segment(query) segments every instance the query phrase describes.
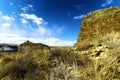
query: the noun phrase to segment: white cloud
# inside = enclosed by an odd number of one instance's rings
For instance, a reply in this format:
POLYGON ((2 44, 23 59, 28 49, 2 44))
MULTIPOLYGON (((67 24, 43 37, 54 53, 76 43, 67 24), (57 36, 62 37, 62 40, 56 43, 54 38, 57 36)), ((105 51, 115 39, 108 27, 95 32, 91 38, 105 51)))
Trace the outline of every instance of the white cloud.
POLYGON ((27 40, 29 40, 33 42, 41 43, 46 44, 50 46, 73 46, 75 42, 76 41, 67 41, 61 40, 55 37, 54 35, 57 33, 57 34, 62 32, 63 28, 62 28, 58 26, 55 27, 57 28, 51 28, 51 29, 43 26, 49 24, 46 22, 41 18, 36 16, 37 15, 31 14, 23 14, 23 12, 20 16, 19 14, 21 22, 16 21, 16 18, 14 16, 12 17, 4 15, 1 11, 0 13, 0 20, 1 18, 0 23, 1 27, 0 28, 0 43, 11 43, 18 44, 22 43, 27 40), (31 20, 32 22, 29 21, 31 20))
POLYGON ((0 43, 6 43, 15 44, 19 44, 25 41, 25 38, 20 36, 21 35, 16 34, 12 34, 0 33, 0 43))
POLYGON ((46 33, 46 29, 42 27, 39 27, 38 30, 39 33, 40 31, 41 35, 44 35, 46 33))
POLYGON ((23 37, 19 35, 15 34, 0 34, 0 42, 3 43, 17 44, 20 44, 28 40, 36 43, 41 43, 46 44, 50 46, 73 46, 75 43, 75 41, 67 41, 61 40, 57 38, 47 38, 43 39, 37 38, 31 38, 23 37))
POLYGON ((29 22, 25 19, 21 19, 21 21, 24 25, 25 24, 29 22))
POLYGON ((84 15, 75 16, 74 19, 74 20, 81 19, 87 15, 82 14, 84 15))
POLYGON ((110 3, 114 0, 106 0, 106 2, 105 2, 100 6, 104 7, 110 4, 112 4, 110 3))
POLYGON ((47 38, 49 39, 45 39, 44 42, 51 46, 57 46, 55 45, 62 46, 73 46, 75 43, 75 41, 67 41, 61 40, 57 38, 47 38))
POLYGON ((25 12, 28 10, 28 7, 22 7, 21 10, 25 12))
POLYGON ((10 27, 12 25, 9 23, 3 23, 2 26, 5 27, 10 27))
POLYGON ((8 20, 14 20, 14 18, 12 17, 7 16, 3 16, 3 19, 8 20))
POLYGON ((31 28, 29 35, 32 37, 37 38, 41 37, 42 38, 48 37, 52 36, 52 30, 51 30, 47 28, 41 27, 43 26, 38 26, 38 28, 34 29, 36 28, 31 28))
POLYGON ((27 21, 27 24, 29 20, 32 20, 32 23, 34 23, 38 26, 37 27, 36 29, 31 27, 31 28, 30 32, 33 32, 29 34, 32 34, 30 35, 36 37, 41 36, 42 37, 47 36, 45 37, 52 35, 52 30, 48 29, 49 28, 45 28, 42 26, 49 23, 45 22, 44 21, 41 17, 38 17, 34 14, 29 14, 21 13, 20 16, 22 17, 21 21, 22 19, 22 23, 26 23, 27 21))
POLYGON ((28 8, 33 8, 33 5, 30 4, 26 6, 30 7, 28 8))
POLYGON ((31 10, 29 9, 34 10, 33 7, 33 5, 29 4, 23 7, 21 7, 21 10, 25 13, 27 12, 25 11, 31 10))
POLYGON ((33 14, 28 14, 22 13, 19 15, 25 19, 31 20, 38 25, 42 24, 43 20, 44 19, 40 18, 33 14))

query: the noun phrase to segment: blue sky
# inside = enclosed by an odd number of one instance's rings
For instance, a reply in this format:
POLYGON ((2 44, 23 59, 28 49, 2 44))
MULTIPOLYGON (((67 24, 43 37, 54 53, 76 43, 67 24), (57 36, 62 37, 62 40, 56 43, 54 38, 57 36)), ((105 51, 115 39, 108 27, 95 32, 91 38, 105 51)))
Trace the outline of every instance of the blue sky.
POLYGON ((73 46, 77 39, 78 33, 80 30, 80 25, 82 18, 88 14, 90 12, 95 10, 104 8, 112 6, 119 6, 120 4, 120 0, 0 0, 0 43, 10 43, 19 44, 27 40, 29 40, 33 42, 37 42, 46 44, 52 46, 73 46))

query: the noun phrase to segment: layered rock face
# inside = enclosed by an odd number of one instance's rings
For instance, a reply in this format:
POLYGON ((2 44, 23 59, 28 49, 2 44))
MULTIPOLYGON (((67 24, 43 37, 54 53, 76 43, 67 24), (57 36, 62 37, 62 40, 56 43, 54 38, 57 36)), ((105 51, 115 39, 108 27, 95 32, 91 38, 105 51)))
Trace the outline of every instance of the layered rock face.
POLYGON ((85 17, 83 19, 81 24, 80 31, 78 37, 77 43, 75 45, 76 47, 79 46, 79 42, 80 43, 84 40, 96 39, 97 38, 100 36, 103 36, 107 33, 109 33, 113 31, 117 32, 120 31, 120 7, 115 6, 115 7, 106 8, 104 9, 98 10, 91 12, 85 17))

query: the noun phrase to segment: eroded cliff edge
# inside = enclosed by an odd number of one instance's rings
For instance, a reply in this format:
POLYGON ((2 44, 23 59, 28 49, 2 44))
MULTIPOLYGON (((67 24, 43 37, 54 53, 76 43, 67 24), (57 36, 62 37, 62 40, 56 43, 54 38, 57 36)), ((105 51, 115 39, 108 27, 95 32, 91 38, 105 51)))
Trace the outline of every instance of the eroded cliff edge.
POLYGON ((79 45, 82 41, 86 40, 90 40, 100 38, 98 37, 103 36, 107 33, 110 33, 114 31, 115 32, 119 32, 120 30, 120 7, 114 6, 115 7, 111 7, 103 9, 98 10, 91 12, 85 17, 83 19, 80 27, 80 31, 78 35, 78 39, 76 45, 75 43, 75 47, 79 47, 79 45))

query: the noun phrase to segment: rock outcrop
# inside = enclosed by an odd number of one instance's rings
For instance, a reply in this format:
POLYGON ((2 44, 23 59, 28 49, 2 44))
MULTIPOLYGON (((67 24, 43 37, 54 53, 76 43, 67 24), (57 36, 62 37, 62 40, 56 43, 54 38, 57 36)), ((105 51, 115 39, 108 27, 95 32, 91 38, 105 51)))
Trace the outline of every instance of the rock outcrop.
POLYGON ((80 30, 78 37, 77 43, 74 45, 77 47, 79 46, 79 42, 80 43, 84 40, 96 39, 97 38, 100 36, 103 36, 107 33, 111 33, 112 31, 117 32, 119 32, 120 30, 120 7, 114 6, 116 7, 104 8, 106 9, 97 10, 93 12, 90 12, 87 16, 83 18, 81 25, 80 30))
POLYGON ((22 53, 26 53, 31 52, 29 53, 34 52, 38 53, 43 52, 48 52, 50 49, 50 47, 46 45, 39 43, 33 43, 29 41, 28 41, 24 42, 24 43, 19 45, 18 50, 18 52, 22 53))

